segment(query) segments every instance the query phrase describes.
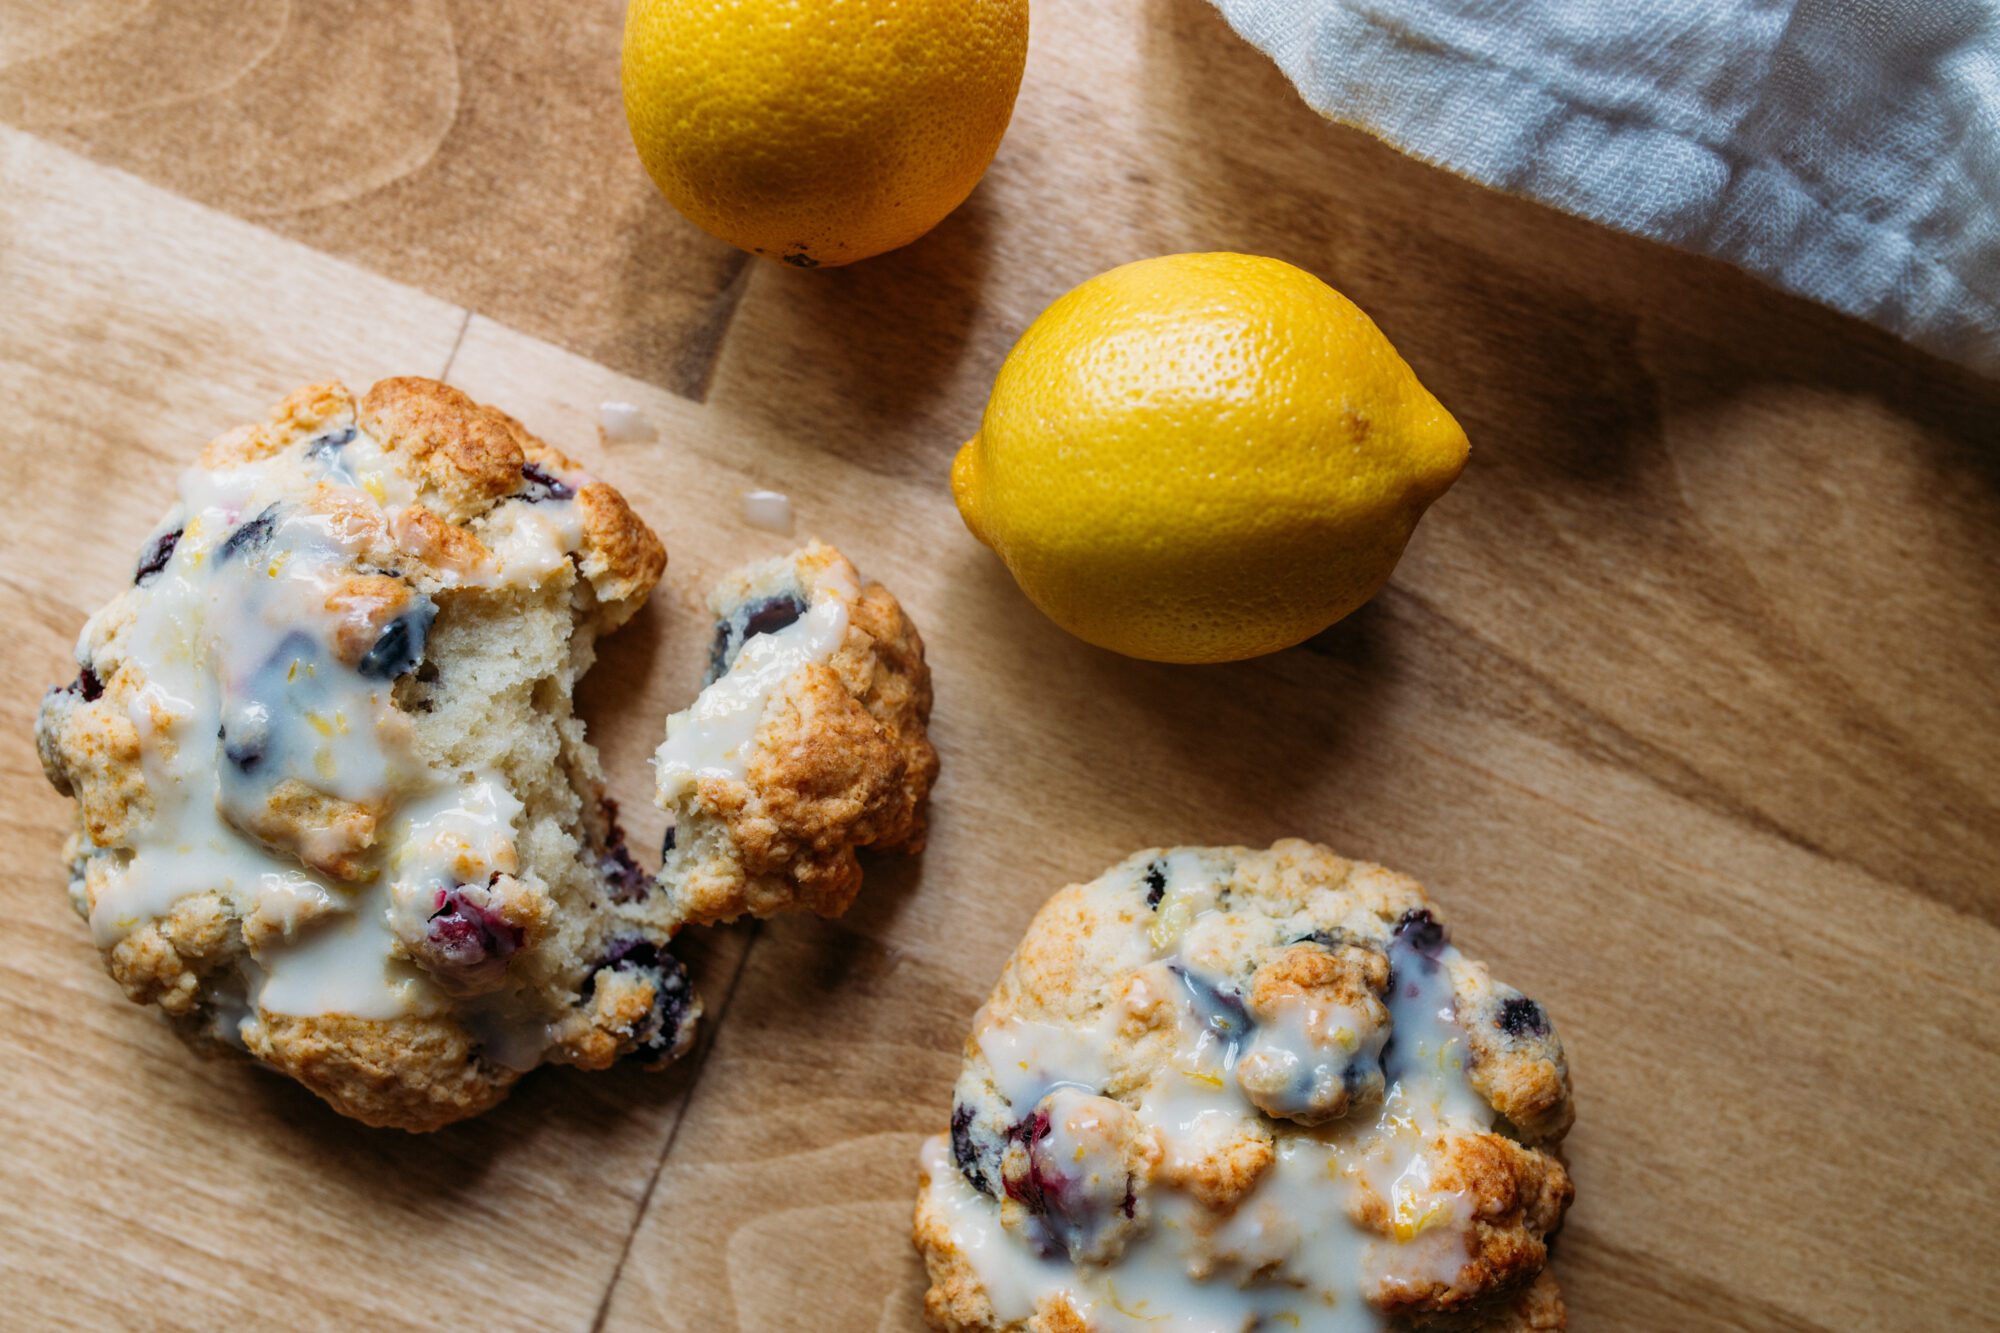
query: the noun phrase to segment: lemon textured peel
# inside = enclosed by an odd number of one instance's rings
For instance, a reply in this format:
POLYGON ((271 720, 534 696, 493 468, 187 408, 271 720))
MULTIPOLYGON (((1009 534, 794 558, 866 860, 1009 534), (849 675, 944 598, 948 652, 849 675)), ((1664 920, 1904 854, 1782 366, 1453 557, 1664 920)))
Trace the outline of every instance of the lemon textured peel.
POLYGON ((971 194, 1005 133, 1026 62, 1028 0, 633 0, 627 10, 621 78, 629 126, 642 161, 665 197, 697 226, 747 251, 803 267, 844 264, 907 244, 932 228, 971 194))
POLYGON ((1464 432, 1359 308, 1317 278, 1282 261, 1236 254, 1190 254, 1138 261, 1097 276, 1058 299, 1026 331, 1001 367, 977 435, 960 450, 952 469, 953 493, 969 529, 1001 557, 1035 605, 1084 640, 1133 656, 1171 662, 1217 662, 1260 655, 1296 644, 1356 609, 1385 583, 1420 516, 1462 470, 1469 448, 1464 432))

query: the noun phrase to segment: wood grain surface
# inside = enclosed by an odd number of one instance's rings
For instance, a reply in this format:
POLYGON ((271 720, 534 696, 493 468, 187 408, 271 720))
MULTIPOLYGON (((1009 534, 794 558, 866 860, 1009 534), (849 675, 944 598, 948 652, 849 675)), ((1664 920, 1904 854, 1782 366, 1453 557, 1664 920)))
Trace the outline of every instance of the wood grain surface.
POLYGON ((0 0, 0 449, 16 509, 1 530, 0 884, 10 929, 0 932, 0 1326, 916 1329, 922 1274, 906 1238, 918 1140, 942 1125, 968 1019, 1040 900, 1144 844, 1314 837, 1424 879, 1470 949, 1548 1006, 1570 1047, 1580 1118, 1566 1150, 1580 1191, 1555 1259, 1579 1330, 1990 1328, 2000 1310, 2000 984, 2000 390, 1734 272, 1474 187, 1320 120, 1198 0, 1051 0, 1039 5, 1016 121, 985 184, 933 234, 898 254, 836 272, 747 264, 656 199, 626 144, 614 65, 621 5, 359 0, 0 0), (362 1130, 260 1070, 198 1061, 112 985, 64 898, 58 851, 68 810, 37 771, 30 722, 86 614, 116 591, 193 449, 301 382, 438 373, 591 461, 664 533, 672 563, 652 606, 608 643, 583 704, 627 811, 648 810, 646 756, 699 674, 702 589, 724 567, 781 545, 736 519, 741 490, 767 485, 901 595, 930 643, 944 771, 925 855, 876 863, 849 917, 704 933, 694 945, 711 1044, 669 1075, 538 1073, 496 1114, 424 1139, 362 1130), (1321 273, 1368 309, 1472 434, 1474 457, 1374 604, 1297 651, 1196 670, 1128 662, 1072 641, 1033 611, 955 516, 944 475, 1012 338, 1054 295, 1118 261, 1202 247, 1272 253, 1321 273), (661 439, 606 446, 594 425, 602 399, 640 403, 661 439))

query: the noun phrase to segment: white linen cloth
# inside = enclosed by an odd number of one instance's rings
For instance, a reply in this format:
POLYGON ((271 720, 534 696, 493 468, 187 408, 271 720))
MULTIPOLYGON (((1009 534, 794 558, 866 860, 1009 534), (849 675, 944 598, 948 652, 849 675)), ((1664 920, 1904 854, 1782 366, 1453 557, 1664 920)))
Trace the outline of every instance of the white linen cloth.
POLYGON ((1314 108, 1436 165, 1601 222, 1728 260, 1792 291, 1871 321, 1988 375, 2000 375, 2000 0, 1212 0, 1238 33, 1271 56, 1314 108))

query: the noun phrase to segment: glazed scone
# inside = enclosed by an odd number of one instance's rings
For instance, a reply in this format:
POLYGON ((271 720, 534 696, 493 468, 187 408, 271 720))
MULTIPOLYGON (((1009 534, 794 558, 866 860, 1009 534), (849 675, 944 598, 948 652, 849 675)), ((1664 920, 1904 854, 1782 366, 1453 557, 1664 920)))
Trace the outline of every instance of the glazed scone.
POLYGON ((787 556, 752 565, 727 577, 709 598, 717 627, 705 687, 689 708, 671 717, 656 757, 657 800, 675 820, 663 853, 661 887, 684 919, 702 924, 797 909, 835 917, 849 906, 862 880, 855 849, 919 851, 924 837, 924 803, 939 765, 926 731, 932 690, 921 638, 895 598, 879 582, 865 582, 839 551, 815 542, 787 556))
POLYGON ((1455 949, 1416 882, 1291 839, 1267 849, 1185 848, 1140 852, 1091 883, 1063 889, 1041 909, 972 1026, 948 1131, 925 1144, 914 1237, 930 1275, 926 1314, 942 1330, 1165 1330, 1247 1333, 1251 1330, 1562 1329, 1566 1321, 1546 1250, 1573 1192, 1554 1149, 1571 1121, 1563 1051, 1542 1009, 1455 949))
POLYGON ((296 1078, 341 1111, 373 1124, 428 1130, 488 1108, 527 1070, 547 1060, 600 1068, 627 1054, 662 1063, 687 1049, 700 1006, 668 944, 677 918, 629 856, 570 695, 601 634, 626 621, 660 578, 666 553, 617 492, 504 416, 433 380, 387 379, 357 401, 338 383, 299 390, 263 422, 215 439, 179 481, 179 501, 140 557, 133 584, 88 621, 77 648, 78 680, 46 696, 36 732, 48 777, 77 803, 69 854, 72 898, 130 998, 157 1005, 196 1043, 235 1047, 296 1078))

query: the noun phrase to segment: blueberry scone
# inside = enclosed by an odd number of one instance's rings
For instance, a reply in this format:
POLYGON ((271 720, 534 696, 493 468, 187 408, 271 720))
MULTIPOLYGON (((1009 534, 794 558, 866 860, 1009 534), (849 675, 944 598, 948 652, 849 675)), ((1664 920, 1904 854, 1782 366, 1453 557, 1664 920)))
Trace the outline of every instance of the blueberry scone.
POLYGON ((919 851, 924 837, 924 802, 939 765, 926 731, 932 691, 921 638, 895 598, 879 583, 863 580, 841 552, 816 542, 788 556, 750 566, 726 578, 709 599, 717 627, 705 687, 689 708, 670 717, 656 760, 658 801, 674 818, 663 855, 662 886, 683 919, 704 923, 797 909, 835 917, 849 906, 862 879, 856 849, 919 851))
POLYGON ((1252 1330, 1563 1329, 1566 1320, 1546 1249, 1573 1193, 1555 1148, 1571 1123, 1570 1091, 1562 1050, 1543 1009, 1458 952, 1416 882, 1295 839, 1268 849, 1194 848, 1140 852, 1091 883, 1062 890, 1040 911, 973 1026, 948 1130, 925 1145, 914 1235, 930 1274, 926 1313, 943 1330, 1173 1330, 1242 1333, 1252 1330))
POLYGON ((130 998, 158 1005, 191 1040, 242 1049, 367 1123, 427 1130, 488 1108, 527 1070, 547 1060, 598 1068, 626 1056, 662 1063, 687 1049, 700 1007, 668 943, 678 919, 628 853, 570 696, 599 636, 629 618, 663 573, 664 548, 617 492, 498 412, 428 379, 390 379, 356 400, 338 383, 298 391, 263 422, 215 439, 179 481, 179 501, 139 558, 133 584, 87 622, 78 645, 79 677, 45 697, 36 734, 49 779, 77 803, 68 852, 73 900, 130 998))

